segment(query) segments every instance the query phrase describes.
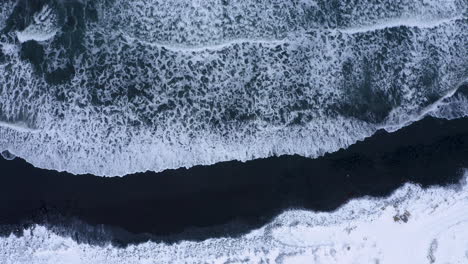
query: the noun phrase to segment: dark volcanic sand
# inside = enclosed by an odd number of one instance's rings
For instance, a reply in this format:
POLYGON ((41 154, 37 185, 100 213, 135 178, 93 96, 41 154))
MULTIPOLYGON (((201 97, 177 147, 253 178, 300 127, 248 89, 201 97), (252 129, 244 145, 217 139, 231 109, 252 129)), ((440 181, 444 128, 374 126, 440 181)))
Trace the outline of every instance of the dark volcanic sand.
POLYGON ((449 121, 430 118, 425 119, 391 134, 382 131, 373 136, 346 149, 317 159, 312 159, 296 156, 283 156, 251 161, 244 163, 235 161, 225 162, 210 166, 199 166, 189 169, 170 170, 159 173, 147 172, 119 178, 107 178, 84 175, 78 176, 35 168, 21 159, 10 161, 0 158, 0 216, 1 234, 6 235, 27 225, 35 223, 47 224, 61 232, 70 232, 76 240, 90 242, 100 242, 108 240, 121 244, 140 241, 149 238, 173 241, 180 239, 201 239, 217 236, 238 235, 265 224, 275 215, 288 208, 303 208, 315 210, 333 210, 352 198, 366 195, 385 196, 408 181, 426 186, 451 184, 459 181, 464 167, 468 167, 468 118, 449 121), (104 228, 96 227, 95 224, 105 224, 104 228))

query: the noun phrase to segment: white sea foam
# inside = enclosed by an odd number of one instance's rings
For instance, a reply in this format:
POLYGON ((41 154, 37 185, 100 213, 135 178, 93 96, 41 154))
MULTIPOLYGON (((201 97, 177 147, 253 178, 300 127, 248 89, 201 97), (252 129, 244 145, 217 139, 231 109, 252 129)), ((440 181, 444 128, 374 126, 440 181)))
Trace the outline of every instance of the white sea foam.
POLYGON ((409 17, 407 18, 401 17, 397 19, 393 19, 384 21, 378 21, 377 23, 370 25, 361 25, 358 27, 354 27, 339 29, 342 33, 353 34, 362 33, 396 27, 412 27, 424 29, 425 28, 432 28, 440 26, 446 23, 450 23, 463 18, 461 15, 457 17, 445 18, 441 18, 427 17, 429 18, 409 17))
POLYGON ((45 41, 51 39, 56 35, 58 30, 57 23, 57 19, 56 15, 53 10, 48 5, 44 5, 44 6, 38 13, 34 14, 32 23, 25 28, 24 30, 16 32, 18 40, 22 43, 28 41, 32 40, 39 41, 45 41))
MULTIPOLYGON (((21 57, 19 43, 3 41, 4 59, 0 64, 0 150, 9 150, 37 167, 80 173, 113 176, 149 170, 153 171, 233 160, 247 160, 275 155, 292 154, 315 157, 344 148, 371 135, 380 128, 392 131, 430 114, 447 118, 466 115, 465 95, 454 92, 460 81, 466 79, 468 65, 466 1, 382 1, 372 4, 367 1, 343 2, 336 6, 327 1, 193 1, 120 0, 110 3, 96 2, 98 21, 89 21, 81 38, 69 38, 81 42, 77 47, 84 47, 75 54, 55 40, 43 46, 44 61, 35 66, 21 57), (75 72, 62 83, 49 81, 64 75, 70 64, 75 72), (40 74, 34 71, 38 68, 45 72, 40 74)), ((56 11, 43 12, 49 16, 56 11)))
POLYGON ((4 159, 8 160, 12 160, 16 158, 16 156, 8 151, 4 151, 0 153, 0 154, 4 159))
MULTIPOLYGON (((458 118, 463 118, 468 116, 468 98, 465 96, 460 94, 460 95, 453 96, 445 98, 437 105, 437 107, 430 112, 430 115, 439 118, 453 119, 458 118)), ((468 79, 463 82, 465 86, 468 85, 468 79)))
POLYGON ((4 3, 0 4, 0 29, 3 29, 5 26, 5 24, 15 5, 14 1, 4 1, 4 3))
POLYGON ((0 262, 5 264, 68 263, 104 264, 109 263, 143 264, 156 263, 325 263, 390 263, 466 263, 468 258, 468 187, 465 182, 460 186, 424 189, 412 184, 407 184, 396 191, 389 197, 384 199, 364 198, 351 201, 334 212, 324 213, 296 210, 288 211, 280 215, 267 225, 238 238, 222 238, 210 239, 200 242, 182 241, 172 244, 149 242, 119 248, 112 245, 99 246, 76 242, 70 238, 58 235, 42 226, 36 226, 25 231, 22 237, 11 236, 0 238, 0 262))
POLYGON ((13 123, 4 122, 0 121, 0 127, 9 128, 7 129, 15 130, 19 132, 31 133, 35 133, 39 132, 38 130, 29 128, 28 125, 23 122, 13 123))
POLYGON ((121 30, 133 35, 138 38, 153 42, 175 44, 188 44, 197 45, 211 43, 225 42, 230 39, 240 39, 261 38, 265 39, 280 38, 287 36, 292 32, 308 30, 316 28, 354 28, 358 30, 373 25, 387 22, 403 25, 409 23, 419 27, 425 27, 427 23, 432 24, 436 21, 453 18, 454 14, 462 15, 466 4, 459 0, 386 0, 373 3, 366 1, 328 1, 320 0, 302 1, 298 0, 286 1, 279 0, 253 1, 233 0, 229 1, 211 0, 180 0, 169 2, 158 0, 136 0, 134 1, 116 1, 117 9, 108 11, 104 18, 121 30), (121 10, 132 10, 132 12, 121 12, 121 10))

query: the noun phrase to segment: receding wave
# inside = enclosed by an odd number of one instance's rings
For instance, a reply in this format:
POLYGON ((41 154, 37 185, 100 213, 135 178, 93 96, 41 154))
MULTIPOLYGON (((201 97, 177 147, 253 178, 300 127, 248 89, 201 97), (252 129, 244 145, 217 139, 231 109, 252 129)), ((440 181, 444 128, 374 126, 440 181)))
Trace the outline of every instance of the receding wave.
POLYGON ((382 128, 393 130, 429 114, 439 117, 453 118, 467 115, 467 92, 457 90, 468 76, 468 33, 467 2, 462 0, 430 1, 389 0, 372 3, 365 1, 227 1, 166 1, 148 0, 126 1, 57 1, 32 4, 28 1, 5 1, 0 4, 0 84, 0 151, 7 150, 38 167, 99 175, 123 175, 134 172, 192 166, 234 159, 246 160, 274 155, 293 154, 314 157, 346 147, 382 128))

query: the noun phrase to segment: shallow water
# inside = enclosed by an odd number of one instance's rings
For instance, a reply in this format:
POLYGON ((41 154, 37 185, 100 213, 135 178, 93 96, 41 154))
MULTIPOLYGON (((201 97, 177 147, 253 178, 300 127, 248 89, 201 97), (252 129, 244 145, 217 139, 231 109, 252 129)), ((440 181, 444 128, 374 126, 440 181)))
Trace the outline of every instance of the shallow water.
POLYGON ((311 263, 463 263, 468 261, 468 204, 467 178, 468 159, 468 6, 465 0, 331 0, 254 1, 250 0, 134 0, 1 0, 0 4, 0 263, 311 263))
POLYGON ((117 1, 20 1, 13 10, 10 0, 1 4, 3 31, 0 43, 2 47, 0 121, 0 150, 7 150, 38 167, 80 174, 86 173, 111 176, 147 171, 158 171, 231 160, 248 160, 276 155, 297 154, 308 157, 317 157, 350 145, 371 135, 381 128, 392 131, 430 114, 445 118, 466 116, 466 94, 454 92, 466 81, 468 67, 466 1, 385 1, 369 4, 365 1, 269 1, 258 3, 250 1, 175 1, 169 5, 157 0, 117 1))

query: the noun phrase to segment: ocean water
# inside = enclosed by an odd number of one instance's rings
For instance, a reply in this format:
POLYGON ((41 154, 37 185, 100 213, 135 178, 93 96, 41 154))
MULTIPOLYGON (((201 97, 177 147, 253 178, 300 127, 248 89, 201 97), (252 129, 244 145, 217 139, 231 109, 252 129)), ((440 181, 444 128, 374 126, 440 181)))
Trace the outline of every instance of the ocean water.
POLYGON ((468 247, 466 243, 467 201, 466 169, 468 165, 468 118, 452 120, 425 118, 393 133, 381 131, 369 138, 337 152, 313 159, 296 156, 286 156, 242 162, 226 162, 213 165, 165 171, 160 173, 148 172, 122 177, 104 177, 89 175, 79 175, 36 168, 19 158, 9 160, 0 158, 0 263, 205 263, 344 263, 428 263, 465 263, 468 247))
POLYGON ((468 263, 468 29, 468 1, 460 0, 131 0, 2 0, 0 6, 0 264, 193 263, 468 263))
POLYGON ((312 1, 240 1, 196 1, 120 0, 78 1, 52 0, 30 1, 22 0, 0 2, 0 150, 25 159, 36 167, 81 174, 86 173, 104 176, 122 176, 130 173, 206 165, 229 160, 244 161, 278 155, 293 154, 314 158, 346 147, 373 134, 380 129, 394 131, 428 115, 449 119, 462 117, 468 114, 466 84, 468 73, 468 34, 467 1, 456 0, 312 1))

